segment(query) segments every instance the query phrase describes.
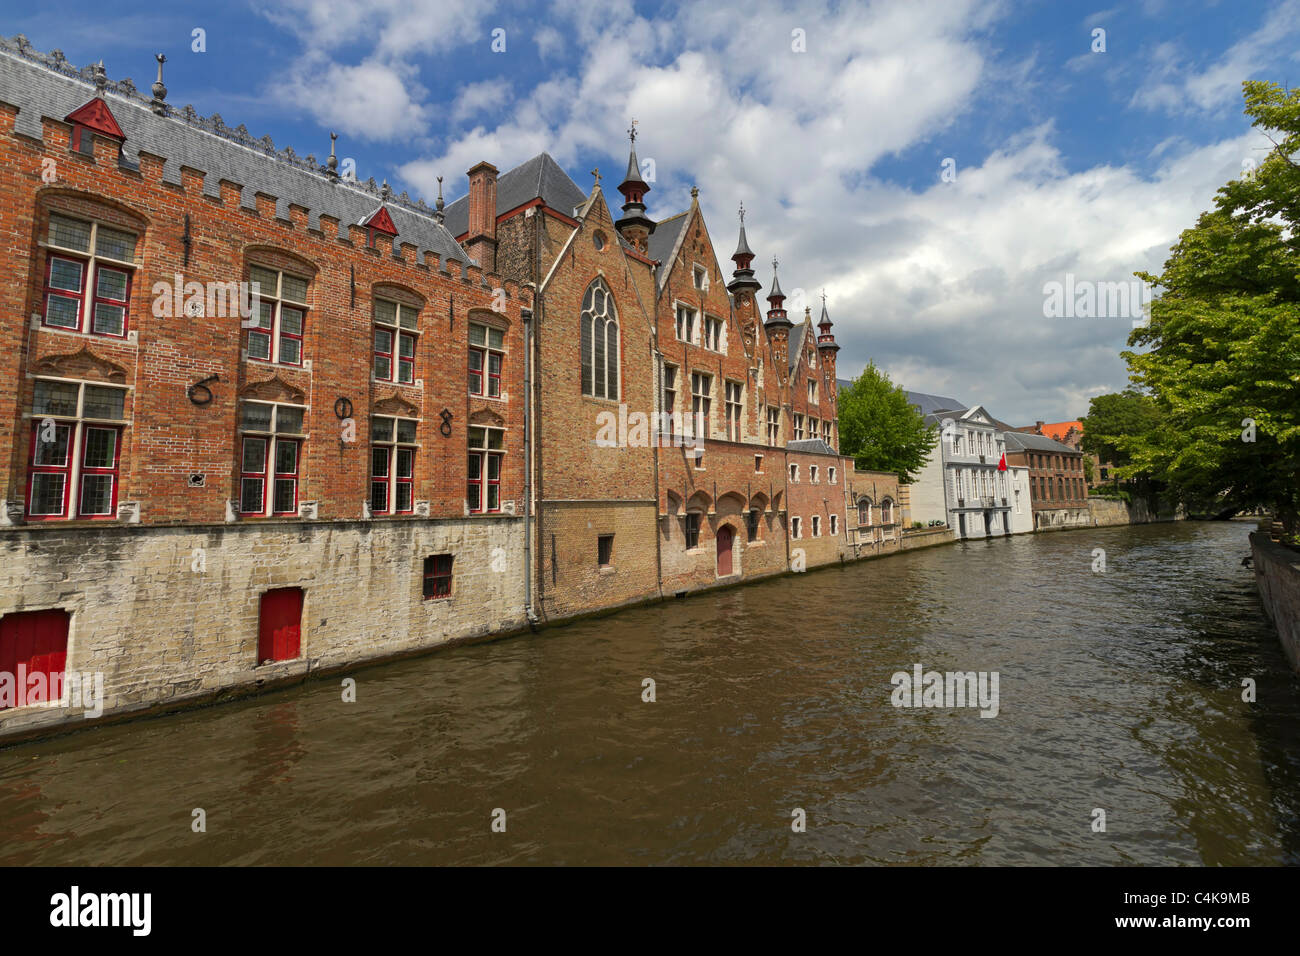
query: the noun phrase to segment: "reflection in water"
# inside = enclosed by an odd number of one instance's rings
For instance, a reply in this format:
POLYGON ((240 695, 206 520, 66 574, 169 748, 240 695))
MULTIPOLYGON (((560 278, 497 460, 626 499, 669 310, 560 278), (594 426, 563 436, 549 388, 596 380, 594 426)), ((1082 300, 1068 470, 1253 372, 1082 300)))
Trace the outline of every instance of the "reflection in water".
POLYGON ((345 704, 336 678, 222 707, 115 726, 0 751, 0 862, 8 864, 837 863, 945 864, 1300 863, 1300 690, 1259 607, 1251 572, 1241 567, 1248 525, 1180 523, 967 543, 771 581, 357 672, 357 701, 345 704), (889 676, 918 664, 938 671, 998 671, 1001 712, 986 720, 973 709, 894 709, 889 676), (507 833, 489 831, 493 808, 507 811, 507 833), (1258 703, 1241 701, 1241 681, 1258 681, 1258 703), (193 808, 206 810, 208 833, 190 830, 193 808), (1095 547, 1107 549, 1107 572, 1090 571, 1095 547), (1107 832, 1091 832, 1093 808, 1106 809, 1107 832), (795 807, 807 811, 807 833, 790 830, 795 807), (640 700, 645 677, 656 681, 657 702, 640 700))

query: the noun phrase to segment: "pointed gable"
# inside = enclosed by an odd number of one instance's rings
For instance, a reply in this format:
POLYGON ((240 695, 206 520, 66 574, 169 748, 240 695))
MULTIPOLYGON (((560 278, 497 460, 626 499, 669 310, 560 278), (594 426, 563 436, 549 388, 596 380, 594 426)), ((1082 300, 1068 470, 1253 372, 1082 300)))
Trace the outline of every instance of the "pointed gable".
POLYGON ((65 122, 78 126, 84 127, 100 134, 124 141, 126 137, 105 101, 99 97, 95 97, 65 117, 65 122))
POLYGON ((386 207, 382 205, 363 222, 364 226, 390 236, 396 236, 398 231, 386 207))

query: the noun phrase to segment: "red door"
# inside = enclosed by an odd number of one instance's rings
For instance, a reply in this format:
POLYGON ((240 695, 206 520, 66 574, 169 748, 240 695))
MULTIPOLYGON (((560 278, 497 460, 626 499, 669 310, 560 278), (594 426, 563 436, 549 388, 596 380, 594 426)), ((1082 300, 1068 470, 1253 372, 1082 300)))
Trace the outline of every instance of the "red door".
POLYGON ((724 525, 719 528, 716 538, 717 546, 717 576, 726 576, 732 574, 732 555, 733 531, 729 525, 724 525))
POLYGON ((301 616, 303 597, 303 591, 299 588, 284 588, 267 591, 262 595, 260 604, 258 662, 290 660, 300 657, 301 616))
POLYGON ((13 703, 18 706, 45 701, 58 694, 51 694, 56 676, 60 686, 66 663, 68 630, 70 617, 68 611, 55 610, 13 613, 0 618, 0 673, 10 674, 15 684, 16 699, 13 703), (46 675, 46 693, 35 687, 29 696, 27 677, 38 672, 46 675), (19 669, 20 665, 24 675, 20 683, 19 669))

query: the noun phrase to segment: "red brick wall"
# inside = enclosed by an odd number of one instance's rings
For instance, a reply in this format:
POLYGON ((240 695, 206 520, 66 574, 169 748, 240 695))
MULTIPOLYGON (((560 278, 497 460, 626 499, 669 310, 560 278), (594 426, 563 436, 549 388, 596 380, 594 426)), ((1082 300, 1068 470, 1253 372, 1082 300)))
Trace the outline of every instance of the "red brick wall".
POLYGON ((0 232, 18 256, 16 276, 0 290, 5 319, 0 324, 0 376, 18 387, 0 390, 0 497, 23 498, 32 383, 25 377, 41 360, 83 351, 131 388, 118 501, 140 501, 143 524, 224 521, 226 500, 238 498, 236 433, 239 395, 259 385, 302 393, 307 409, 299 499, 318 501, 320 518, 359 518, 369 490, 369 417, 374 403, 397 398, 412 405, 420 419, 414 499, 430 501, 432 516, 460 516, 465 510, 467 417, 490 409, 508 430, 501 498, 521 502, 523 470, 522 333, 520 310, 528 295, 506 281, 503 313, 493 315, 507 331, 503 387, 514 401, 470 402, 466 369, 468 310, 491 310, 498 278, 450 263, 450 274, 439 273, 436 256, 420 262, 412 245, 380 235, 377 249, 365 248, 365 230, 350 226, 348 239, 332 237, 338 222, 323 215, 324 230, 307 228, 309 210, 292 204, 288 220, 275 218, 275 198, 258 194, 256 212, 239 207, 239 188, 223 181, 220 200, 203 195, 203 173, 186 169, 181 187, 161 182, 162 160, 144 155, 137 174, 118 167, 116 143, 97 137, 95 161, 69 152, 69 127, 46 120, 44 143, 14 136, 12 107, 0 106, 0 232), (128 322, 136 342, 29 327, 29 316, 42 308, 45 255, 41 248, 50 209, 94 217, 133 230, 138 236, 128 322), (153 317, 153 286, 183 272, 185 282, 244 282, 250 261, 311 276, 303 355, 311 370, 241 360, 242 334, 239 317, 153 317), (415 373, 422 386, 371 383, 372 292, 377 285, 394 286, 411 301, 423 304, 415 373), (356 444, 343 444, 333 405, 340 396, 353 402, 356 444), (211 405, 196 407, 186 398, 186 386, 217 373, 211 405), (189 266, 183 267, 182 231, 188 213, 192 242, 189 266), (44 159, 53 160, 56 182, 41 182, 44 159), (439 433, 443 408, 452 414, 452 436, 439 433), (205 487, 187 488, 190 473, 204 473, 205 487), (351 270, 355 270, 355 305, 351 301, 351 270))

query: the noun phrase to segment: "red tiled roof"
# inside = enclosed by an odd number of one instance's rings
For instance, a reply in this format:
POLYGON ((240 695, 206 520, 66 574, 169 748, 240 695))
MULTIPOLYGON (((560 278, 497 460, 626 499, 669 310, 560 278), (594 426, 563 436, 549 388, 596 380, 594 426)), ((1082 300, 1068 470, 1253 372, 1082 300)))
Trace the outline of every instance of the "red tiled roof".
POLYGON ((1071 428, 1076 429, 1082 435, 1083 429, 1081 421, 1076 420, 1056 423, 1045 423, 1042 427, 1042 434, 1058 441, 1063 441, 1065 437, 1071 428))

